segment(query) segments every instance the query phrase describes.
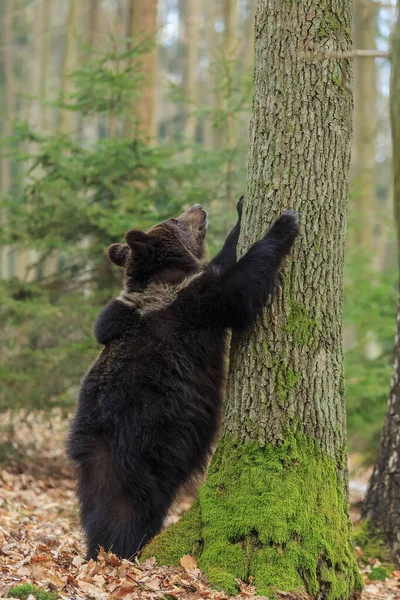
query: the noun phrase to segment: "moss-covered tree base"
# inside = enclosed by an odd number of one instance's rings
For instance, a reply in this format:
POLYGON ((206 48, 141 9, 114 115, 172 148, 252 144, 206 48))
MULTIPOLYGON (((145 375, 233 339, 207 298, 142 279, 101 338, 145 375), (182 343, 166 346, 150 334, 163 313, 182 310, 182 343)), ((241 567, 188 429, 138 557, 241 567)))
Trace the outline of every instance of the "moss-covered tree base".
POLYGON ((184 554, 194 555, 210 582, 230 593, 237 592, 237 577, 245 581, 252 575, 258 594, 269 595, 277 591, 294 591, 304 589, 310 594, 329 599, 356 598, 363 587, 351 538, 351 531, 343 489, 343 483, 339 478, 332 458, 323 455, 313 442, 301 437, 292 437, 278 446, 270 445, 262 448, 255 444, 244 445, 226 437, 221 441, 210 467, 206 481, 199 490, 198 500, 180 521, 155 538, 143 551, 143 558, 155 556, 160 564, 176 565, 184 554))

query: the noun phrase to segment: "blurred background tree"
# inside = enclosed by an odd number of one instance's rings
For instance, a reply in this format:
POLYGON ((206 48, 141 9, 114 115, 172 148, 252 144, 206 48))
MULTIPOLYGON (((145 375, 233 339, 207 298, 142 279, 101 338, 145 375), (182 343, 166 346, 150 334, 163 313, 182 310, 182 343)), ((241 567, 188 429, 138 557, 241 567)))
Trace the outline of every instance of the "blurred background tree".
MULTIPOLYGON (((154 0, 139 3, 128 0, 3 0, 0 5, 0 97, 2 101, 0 175, 1 212, 0 255, 1 332, 0 401, 2 407, 43 408, 74 405, 78 382, 98 350, 90 330, 99 307, 121 287, 121 274, 107 263, 104 250, 130 227, 144 228, 199 201, 210 211, 209 253, 213 254, 234 219, 232 207, 244 189, 252 77, 254 0, 154 0)), ((391 153, 388 114, 389 64, 383 59, 355 60, 355 124, 345 290, 345 348, 350 448, 371 460, 378 441, 384 415, 391 369, 396 307, 396 250, 392 213, 390 166, 391 153)), ((381 4, 372 0, 356 0, 354 7, 354 47, 385 49, 395 13, 388 2, 381 4)), ((330 37, 329 24, 320 33, 321 39, 330 37)))

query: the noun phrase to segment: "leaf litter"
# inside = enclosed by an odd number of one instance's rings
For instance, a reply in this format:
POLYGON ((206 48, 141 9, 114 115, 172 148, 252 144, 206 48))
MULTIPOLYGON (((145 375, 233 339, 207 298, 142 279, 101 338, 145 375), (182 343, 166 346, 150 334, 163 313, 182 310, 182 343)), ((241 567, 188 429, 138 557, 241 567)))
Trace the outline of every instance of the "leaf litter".
MULTIPOLYGON (((21 584, 31 584, 54 593, 62 600, 88 599, 97 600, 181 600, 229 600, 224 593, 209 586, 194 557, 188 555, 182 556, 179 566, 170 568, 159 566, 153 558, 141 564, 135 561, 121 560, 111 552, 100 551, 97 561, 86 561, 83 535, 79 525, 78 509, 75 494, 74 470, 65 458, 64 445, 67 423, 61 410, 54 410, 50 413, 30 412, 8 412, 0 414, 0 600, 7 597, 11 588, 21 584)), ((368 574, 378 565, 376 561, 370 565, 363 565, 363 576, 367 583, 363 596, 364 600, 400 600, 400 571, 395 571, 385 582, 368 580, 368 574)), ((193 498, 187 495, 181 497, 171 510, 168 521, 175 523, 190 505, 193 498)), ((235 598, 263 599, 255 594, 254 584, 238 581, 240 592, 235 598)), ((304 600, 308 597, 305 593, 294 594, 282 593, 277 596, 283 600, 304 600)), ((28 595, 29 600, 34 600, 34 595, 28 595)))

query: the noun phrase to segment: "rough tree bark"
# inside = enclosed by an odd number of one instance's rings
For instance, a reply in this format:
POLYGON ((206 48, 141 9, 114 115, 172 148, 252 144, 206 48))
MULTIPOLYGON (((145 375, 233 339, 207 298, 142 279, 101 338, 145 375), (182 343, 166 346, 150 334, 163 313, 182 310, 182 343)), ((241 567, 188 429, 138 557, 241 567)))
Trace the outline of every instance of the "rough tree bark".
POLYGON ((302 215, 302 234, 284 271, 279 292, 256 326, 244 336, 233 336, 222 435, 204 484, 200 488, 197 502, 181 520, 154 539, 143 554, 147 557, 155 555, 161 564, 177 563, 184 553, 194 554, 211 581, 233 593, 236 579, 252 576, 258 593, 267 595, 275 590, 292 591, 302 589, 320 599, 357 597, 362 585, 351 540, 351 530, 347 510, 346 429, 342 345, 342 289, 345 228, 352 121, 351 66, 347 60, 323 60, 311 64, 300 58, 303 52, 318 52, 321 47, 333 53, 350 50, 351 4, 345 0, 286 2, 279 0, 259 0, 256 8, 254 92, 250 138, 247 189, 239 248, 241 255, 282 211, 295 207, 302 215))
MULTIPOLYGON (((396 343, 391 388, 387 411, 379 450, 363 509, 363 515, 368 521, 369 528, 372 535, 378 535, 388 546, 392 560, 400 565, 400 296, 399 296, 396 343)), ((390 104, 393 149, 394 201, 398 245, 399 261, 400 266, 400 2, 398 2, 397 20, 392 34, 391 49, 391 58, 392 62, 390 104)))

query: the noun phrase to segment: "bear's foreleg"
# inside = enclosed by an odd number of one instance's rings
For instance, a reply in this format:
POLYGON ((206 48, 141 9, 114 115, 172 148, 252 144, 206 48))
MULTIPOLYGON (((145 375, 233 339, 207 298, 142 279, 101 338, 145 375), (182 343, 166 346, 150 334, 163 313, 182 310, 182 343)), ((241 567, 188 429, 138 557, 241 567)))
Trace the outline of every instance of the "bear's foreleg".
POLYGON ((203 300, 204 310, 217 324, 234 329, 244 329, 251 325, 260 314, 268 298, 274 291, 278 277, 279 269, 284 259, 290 251, 299 231, 299 215, 294 211, 288 211, 275 222, 260 241, 256 242, 240 260, 229 269, 221 273, 217 270, 212 273, 203 300))

